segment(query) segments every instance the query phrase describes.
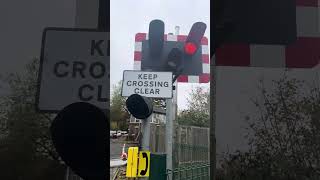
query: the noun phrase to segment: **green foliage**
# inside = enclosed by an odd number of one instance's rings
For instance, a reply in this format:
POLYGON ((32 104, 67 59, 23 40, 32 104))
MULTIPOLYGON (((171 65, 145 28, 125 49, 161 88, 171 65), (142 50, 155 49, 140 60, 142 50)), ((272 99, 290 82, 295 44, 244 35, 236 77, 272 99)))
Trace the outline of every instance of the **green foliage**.
POLYGON ((117 123, 118 122, 110 122, 110 129, 113 130, 118 130, 117 123))
POLYGON ((153 99, 153 104, 155 107, 164 108, 166 107, 166 103, 165 99, 160 99, 162 98, 158 99, 153 99))
POLYGON ((40 179, 61 179, 63 176, 64 168, 52 144, 49 129, 52 117, 48 114, 40 114, 35 111, 35 101, 37 86, 37 77, 39 61, 37 59, 33 59, 26 67, 26 71, 21 74, 11 74, 2 78, 3 83, 9 84, 11 94, 1 97, 0 102, 0 127, 0 169, 1 167, 0 179, 12 180, 15 179, 40 179))
POLYGON ((247 152, 242 152, 238 151, 234 154, 227 154, 225 158, 222 162, 222 167, 218 171, 218 179, 236 179, 256 179, 254 180, 271 179, 281 180, 288 179, 293 180, 316 179, 320 179, 320 90, 318 87, 306 88, 305 83, 294 79, 288 79, 286 76, 278 81, 274 81, 275 88, 272 92, 264 88, 262 82, 260 87, 261 93, 261 98, 253 101, 259 113, 257 117, 247 118, 248 126, 248 131, 247 138, 251 149, 247 152))
POLYGON ((190 94, 190 99, 188 99, 188 102, 187 109, 179 113, 178 118, 178 123, 182 125, 189 125, 194 126, 209 127, 209 123, 210 103, 210 91, 200 86, 192 90, 190 94))
POLYGON ((123 130, 127 130, 128 128, 128 123, 127 121, 130 116, 129 115, 128 111, 126 110, 126 106, 125 101, 126 103, 126 98, 121 96, 121 92, 122 82, 121 80, 118 84, 113 87, 112 95, 111 100, 111 108, 110 112, 111 122, 112 124, 116 123, 116 127, 114 127, 114 124, 112 128, 116 128, 113 130, 119 130, 119 129, 123 130))

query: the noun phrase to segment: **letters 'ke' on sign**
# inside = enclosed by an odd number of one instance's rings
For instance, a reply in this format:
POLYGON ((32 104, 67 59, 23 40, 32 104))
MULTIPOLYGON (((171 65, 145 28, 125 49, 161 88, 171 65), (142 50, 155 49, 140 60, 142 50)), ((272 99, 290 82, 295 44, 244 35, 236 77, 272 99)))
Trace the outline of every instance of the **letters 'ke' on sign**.
POLYGON ((39 81, 37 99, 38 99, 37 106, 38 110, 43 111, 58 111, 70 104, 76 102, 88 102, 102 109, 108 109, 109 95, 109 64, 109 40, 108 33, 100 31, 88 29, 54 28, 46 28, 43 33, 42 45, 40 62, 39 81))
POLYGON ((133 94, 138 94, 142 96, 156 98, 172 98, 172 72, 157 72, 137 71, 127 70, 123 72, 122 97, 123 96, 127 97, 133 94))

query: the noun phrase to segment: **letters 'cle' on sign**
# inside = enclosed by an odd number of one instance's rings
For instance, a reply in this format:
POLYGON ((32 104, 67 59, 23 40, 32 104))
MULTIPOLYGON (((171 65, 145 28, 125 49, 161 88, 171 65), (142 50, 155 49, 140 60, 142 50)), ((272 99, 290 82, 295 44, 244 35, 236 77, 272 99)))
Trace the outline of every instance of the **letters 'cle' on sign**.
POLYGON ((173 76, 172 72, 158 72, 136 71, 131 71, 127 70, 123 73, 122 96, 127 97, 133 94, 138 94, 142 96, 154 98, 172 98, 172 84, 173 76))

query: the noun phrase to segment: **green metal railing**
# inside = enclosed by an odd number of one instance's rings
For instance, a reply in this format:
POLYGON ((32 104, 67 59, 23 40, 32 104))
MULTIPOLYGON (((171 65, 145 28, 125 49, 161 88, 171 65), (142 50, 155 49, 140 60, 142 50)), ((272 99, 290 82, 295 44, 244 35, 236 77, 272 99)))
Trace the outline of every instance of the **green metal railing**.
POLYGON ((172 174, 173 180, 209 180, 210 178, 209 174, 210 170, 210 164, 208 163, 191 163, 193 164, 184 165, 178 168, 176 168, 172 171, 168 171, 167 173, 167 177, 171 174, 172 174))
POLYGON ((175 143, 175 149, 174 147, 175 155, 174 153, 175 161, 174 170, 166 173, 169 174, 167 175, 172 174, 173 180, 209 180, 209 173, 210 169, 209 158, 209 148, 207 145, 197 144, 190 145, 190 144, 175 143))
MULTIPOLYGON (((173 178, 169 180, 209 180, 210 164, 210 158, 209 143, 210 145, 209 136, 209 128, 198 127, 192 126, 182 126, 180 125, 175 127, 175 137, 173 142, 172 163, 173 169, 167 171, 166 162, 166 157, 164 157, 164 161, 162 156, 157 159, 157 154, 152 158, 151 167, 151 171, 150 179, 155 180, 165 180, 169 178, 169 176, 173 178)), ((165 154, 166 152, 165 148, 166 144, 165 137, 165 127, 160 126, 157 128, 162 128, 153 132, 158 132, 157 137, 153 137, 150 142, 155 143, 152 145, 154 153, 161 153, 165 154)))

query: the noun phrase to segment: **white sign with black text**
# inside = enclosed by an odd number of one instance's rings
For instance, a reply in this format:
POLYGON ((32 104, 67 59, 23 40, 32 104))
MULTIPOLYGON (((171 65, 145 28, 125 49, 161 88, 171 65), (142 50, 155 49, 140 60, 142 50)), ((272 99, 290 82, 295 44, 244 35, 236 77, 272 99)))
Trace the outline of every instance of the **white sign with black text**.
POLYGON ((87 102, 96 106, 102 109, 109 109, 110 75, 109 68, 110 64, 109 53, 109 33, 92 29, 52 28, 45 28, 43 35, 40 65, 37 109, 41 111, 58 111, 70 104, 76 102, 87 102))
POLYGON ((172 78, 173 80, 172 72, 155 72, 137 71, 127 70, 123 73, 122 96, 127 97, 133 94, 138 94, 142 96, 156 98, 172 98, 172 78))

